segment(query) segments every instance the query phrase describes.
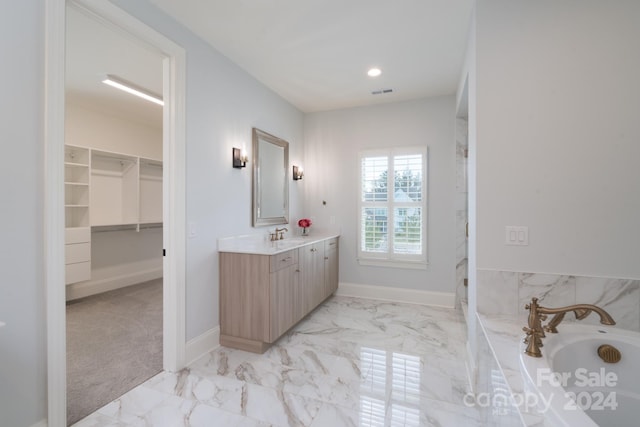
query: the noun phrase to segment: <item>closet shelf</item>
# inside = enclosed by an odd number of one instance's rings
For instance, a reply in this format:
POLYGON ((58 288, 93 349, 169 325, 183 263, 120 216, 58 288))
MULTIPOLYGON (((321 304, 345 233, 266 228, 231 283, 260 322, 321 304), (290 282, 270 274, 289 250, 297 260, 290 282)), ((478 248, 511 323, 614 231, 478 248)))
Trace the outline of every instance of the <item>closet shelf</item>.
POLYGON ((87 208, 90 206, 85 204, 84 205, 74 204, 73 204, 66 204, 65 207, 68 208, 87 208))
POLYGON ((82 182, 73 182, 65 181, 64 185, 79 186, 83 186, 88 187, 89 185, 88 183, 82 182))
POLYGON ((88 164, 78 163, 68 162, 64 162, 65 166, 81 168, 88 168, 89 166, 88 164))

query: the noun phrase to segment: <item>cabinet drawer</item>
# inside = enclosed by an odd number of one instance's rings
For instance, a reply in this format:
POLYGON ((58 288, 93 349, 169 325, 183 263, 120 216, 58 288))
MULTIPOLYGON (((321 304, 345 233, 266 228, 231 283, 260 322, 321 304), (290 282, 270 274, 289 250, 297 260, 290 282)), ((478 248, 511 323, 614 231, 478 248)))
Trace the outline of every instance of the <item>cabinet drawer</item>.
POLYGON ((90 228, 86 227, 79 227, 75 228, 65 228, 65 243, 68 244, 90 242, 90 228))
POLYGON ((74 244, 69 244, 65 245, 65 264, 81 263, 82 262, 90 261, 91 257, 91 247, 90 243, 78 243, 74 244))
POLYGON ((298 253, 297 249, 271 256, 270 271, 274 272, 291 265, 297 264, 298 260, 298 253))
POLYGON ((82 263, 68 264, 65 266, 66 280, 65 279, 66 284, 70 284, 91 279, 91 262, 80 262, 82 263))
POLYGON ((328 250, 336 249, 338 246, 338 237, 334 237, 336 238, 333 238, 325 240, 324 245, 325 252, 330 251, 328 250))

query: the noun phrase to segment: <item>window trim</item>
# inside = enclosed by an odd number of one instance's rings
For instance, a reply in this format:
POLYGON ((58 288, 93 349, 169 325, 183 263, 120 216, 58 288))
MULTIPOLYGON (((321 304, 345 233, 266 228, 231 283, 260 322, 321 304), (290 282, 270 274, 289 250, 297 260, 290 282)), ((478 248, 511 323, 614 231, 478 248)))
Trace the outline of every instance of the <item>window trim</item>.
MULTIPOLYGON (((412 147, 398 147, 383 149, 364 150, 359 153, 358 160, 359 176, 358 180, 357 247, 357 257, 359 265, 417 269, 426 269, 428 265, 427 225, 428 221, 428 174, 428 147, 422 146, 414 146, 412 147), (382 202, 388 210, 388 218, 387 222, 391 224, 392 229, 387 231, 389 240, 388 251, 383 253, 367 252, 362 249, 362 212, 364 207, 376 205, 363 201, 363 183, 362 163, 365 158, 374 157, 387 157, 388 179, 387 188, 394 188, 393 178, 395 173, 394 166, 394 157, 402 155, 415 155, 419 153, 422 157, 422 195, 420 207, 422 211, 421 233, 422 237, 422 254, 418 255, 393 253, 393 241, 395 228, 394 217, 394 209, 406 206, 404 202, 394 202, 393 197, 393 192, 388 192, 387 202, 382 202)), ((375 202, 377 206, 381 206, 381 202, 375 202)))

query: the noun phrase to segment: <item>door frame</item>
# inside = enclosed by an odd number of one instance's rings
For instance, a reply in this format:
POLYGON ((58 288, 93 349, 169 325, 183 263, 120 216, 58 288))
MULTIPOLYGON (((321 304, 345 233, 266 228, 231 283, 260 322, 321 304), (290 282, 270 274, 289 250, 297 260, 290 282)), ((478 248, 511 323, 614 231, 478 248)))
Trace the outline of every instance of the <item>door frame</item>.
POLYGON ((163 56, 163 96, 165 103, 163 110, 163 244, 167 255, 163 259, 163 370, 176 371, 185 366, 186 335, 185 330, 186 227, 185 172, 185 110, 186 54, 183 48, 108 1, 74 0, 47 0, 45 13, 44 110, 44 155, 43 160, 44 246, 43 250, 46 318, 47 390, 47 418, 49 426, 66 426, 66 300, 64 246, 64 135, 65 113, 65 33, 67 4, 76 7, 111 28, 157 52, 163 56))

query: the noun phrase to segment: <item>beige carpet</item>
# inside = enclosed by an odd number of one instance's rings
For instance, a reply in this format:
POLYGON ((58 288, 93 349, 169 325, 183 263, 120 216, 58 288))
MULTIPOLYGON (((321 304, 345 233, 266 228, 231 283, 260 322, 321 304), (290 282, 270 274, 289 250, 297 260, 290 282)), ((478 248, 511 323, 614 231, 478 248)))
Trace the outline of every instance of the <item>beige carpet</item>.
POLYGON ((148 379, 162 370, 162 278, 140 284, 69 302, 67 308, 67 420, 70 425, 81 419, 148 379))

